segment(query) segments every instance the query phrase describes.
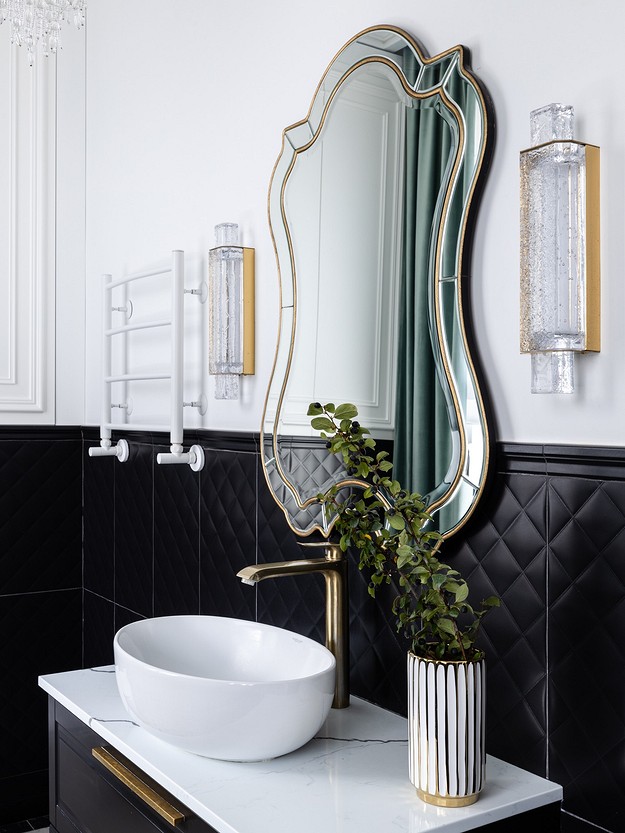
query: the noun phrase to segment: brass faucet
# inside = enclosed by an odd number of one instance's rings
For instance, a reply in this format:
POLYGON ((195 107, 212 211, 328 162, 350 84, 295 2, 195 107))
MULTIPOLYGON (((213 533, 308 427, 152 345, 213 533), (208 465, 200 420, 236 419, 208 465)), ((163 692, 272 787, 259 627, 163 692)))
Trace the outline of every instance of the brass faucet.
POLYGON ((320 573, 324 576, 326 585, 326 647, 334 654, 336 661, 335 690, 332 707, 339 709, 349 706, 349 636, 347 574, 347 561, 338 544, 322 543, 299 543, 304 547, 324 547, 324 557, 260 564, 248 566, 239 571, 237 575, 243 583, 254 585, 264 579, 315 573, 320 573))

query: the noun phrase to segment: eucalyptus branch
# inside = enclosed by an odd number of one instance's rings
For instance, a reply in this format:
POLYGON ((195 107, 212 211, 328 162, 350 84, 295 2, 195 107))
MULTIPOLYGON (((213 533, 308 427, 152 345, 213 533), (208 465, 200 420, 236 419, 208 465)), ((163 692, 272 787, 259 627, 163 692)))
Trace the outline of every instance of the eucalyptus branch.
POLYGON ((317 497, 339 536, 339 545, 344 552, 351 547, 358 555, 360 569, 369 572, 369 593, 373 598, 382 584, 391 584, 397 592, 392 604, 397 629, 409 639, 413 653, 433 658, 471 660, 481 658, 482 653, 475 645, 481 621, 488 609, 499 605, 499 598, 493 597, 483 600, 479 609, 472 608, 468 601, 468 585, 457 571, 437 559, 443 536, 432 528, 432 518, 421 495, 406 490, 390 476, 392 465, 385 450, 376 452, 376 442, 356 419, 358 412, 353 404, 312 403, 308 409, 312 427, 320 432, 330 452, 341 456, 348 478, 317 497))

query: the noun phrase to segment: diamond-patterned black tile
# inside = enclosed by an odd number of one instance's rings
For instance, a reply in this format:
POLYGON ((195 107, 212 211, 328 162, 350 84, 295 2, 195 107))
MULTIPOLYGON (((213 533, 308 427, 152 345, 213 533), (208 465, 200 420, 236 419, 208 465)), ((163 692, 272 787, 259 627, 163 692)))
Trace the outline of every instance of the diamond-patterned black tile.
POLYGON ((258 480, 258 561, 263 563, 281 560, 294 560, 302 557, 302 548, 298 545, 298 540, 309 540, 298 537, 289 526, 283 511, 272 495, 261 470, 258 480))
POLYGON ((65 590, 0 597, 0 677, 5 683, 0 689, 0 779, 47 768, 47 721, 46 698, 37 685, 38 675, 80 668, 82 656, 81 623, 82 613, 82 590, 65 590))
POLYGON ((48 812, 48 770, 46 768, 35 771, 16 775, 0 779, 0 831, 6 830, 10 832, 14 824, 18 823, 34 814, 43 814, 48 812))
POLYGON ((107 600, 85 589, 83 597, 83 667, 89 668, 113 663, 113 639, 115 631, 114 622, 114 604, 107 600))
POLYGON ((114 602, 147 617, 153 615, 154 573, 154 511, 153 507, 154 459, 153 445, 146 443, 130 442, 130 456, 128 461, 115 467, 115 591, 114 602))
MULTIPOLYGON (((321 575, 282 577, 265 581, 257 586, 257 613, 259 621, 290 629, 321 642, 325 641, 325 581, 321 575)), ((259 474, 258 505, 258 544, 257 557, 258 563, 298 560, 310 556, 299 544, 311 539, 298 537, 288 525, 284 513, 271 494, 261 470, 259 474)))
POLYGON ((490 595, 499 595, 503 604, 485 618, 480 639, 486 651, 488 672, 487 727, 487 748, 491 754, 542 775, 546 774, 547 690, 546 651, 546 540, 545 477, 536 475, 497 474, 488 501, 480 509, 478 523, 472 525, 470 535, 453 538, 443 547, 443 555, 468 580, 473 603, 490 595))
POLYGON ((256 491, 258 456, 254 453, 216 450, 206 447, 206 463, 200 478, 200 612, 204 614, 230 616, 249 619, 255 619, 255 596, 254 589, 241 583, 236 574, 242 567, 256 562, 256 491))
MULTIPOLYGON (((188 465, 170 466, 157 466, 154 470, 154 616, 194 613, 199 613, 199 493, 200 473, 194 472, 188 465)), ((155 447, 154 454, 169 449, 155 447)))
POLYGON ((57 441, 39 440, 0 440, 0 539, 2 543, 2 570, 0 574, 0 594, 18 593, 78 587, 82 584, 81 540, 82 536, 81 505, 81 439, 57 441))
POLYGON ((622 635, 625 631, 625 561, 623 544, 625 495, 625 483, 557 477, 549 483, 550 536, 549 585, 549 661, 550 691, 549 706, 550 728, 549 748, 551 777, 564 785, 564 809, 608 830, 619 830, 623 824, 622 808, 625 801, 625 716, 622 705, 625 700, 625 679, 621 671, 625 656, 622 635))
POLYGON ((135 611, 129 609, 119 605, 115 605, 114 612, 114 631, 115 633, 121 628, 128 624, 149 617, 145 617, 135 611))
MULTIPOLYGON (((598 828, 594 825, 564 811, 561 814, 560 833, 598 833, 598 828)), ((616 833, 616 827, 613 832, 616 833)))
MULTIPOLYGON (((565 784, 565 808, 614 832, 624 826, 621 816, 624 750, 619 740, 625 686, 613 657, 624 660, 620 637, 625 625, 625 483, 581 476, 546 478, 535 465, 526 475, 520 461, 513 470, 503 465, 467 530, 446 543, 443 553, 469 578, 475 600, 495 592, 502 597, 503 606, 486 617, 482 639, 488 653, 489 752, 544 775, 548 700, 550 777, 565 784), (549 606, 549 667, 547 663, 546 602, 549 606), (547 582, 547 541, 550 545, 547 582)), ((199 478, 184 467, 155 471, 151 442, 131 442, 131 462, 84 459, 85 662, 107 662, 112 631, 148 614, 191 610, 263 619, 323 640, 325 596, 322 578, 268 580, 255 591, 237 581, 234 573, 248 562, 302 558, 301 549, 266 484, 254 453, 235 442, 232 452, 218 446, 229 442, 212 436, 206 442, 207 466, 199 478)), ((14 437, 0 441, 0 511, 0 530, 9 560, 1 592, 52 586, 80 573, 80 493, 74 500, 79 514, 67 507, 81 459, 64 471, 65 444, 14 437), (43 504, 42 519, 26 507, 43 504)), ((350 573, 351 690, 394 710, 405 710, 405 645, 394 629, 389 598, 369 599, 365 579, 352 562, 350 573)), ((294 447, 288 449, 295 477, 312 475, 319 482, 327 476, 323 462, 332 456, 294 447)), ((574 449, 567 454, 574 468, 574 449)))
POLYGON ((114 494, 115 484, 115 467, 122 465, 114 458, 92 458, 88 456, 88 449, 100 443, 91 441, 84 443, 83 466, 84 466, 83 509, 84 538, 83 545, 84 571, 84 587, 110 600, 114 599, 114 536, 115 514, 114 494))
POLYGON ((350 555, 349 585, 350 607, 350 653, 351 685, 353 693, 400 714, 407 714, 406 654, 409 646, 406 640, 397 633, 391 607, 395 592, 390 586, 378 589, 375 600, 368 595, 369 576, 359 570, 354 559, 350 555))

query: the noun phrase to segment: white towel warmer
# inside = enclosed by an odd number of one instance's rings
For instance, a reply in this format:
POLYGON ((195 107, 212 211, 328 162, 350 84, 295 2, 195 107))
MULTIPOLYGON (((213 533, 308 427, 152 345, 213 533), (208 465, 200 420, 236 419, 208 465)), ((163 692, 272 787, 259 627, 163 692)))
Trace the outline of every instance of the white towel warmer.
POLYGON ((184 290, 184 252, 176 249, 172 254, 172 267, 150 271, 137 272, 114 281, 111 274, 102 275, 103 297, 103 368, 100 446, 88 449, 91 457, 114 456, 121 462, 125 462, 129 455, 128 441, 120 438, 115 445, 111 442, 112 430, 139 431, 161 431, 163 426, 132 423, 113 423, 112 408, 122 408, 128 416, 132 410, 132 402, 128 396, 128 382, 167 379, 171 380, 170 419, 170 452, 157 454, 157 464, 187 464, 196 472, 204 467, 204 452, 200 445, 192 445, 187 453, 183 447, 183 407, 188 406, 196 407, 202 415, 206 410, 206 399, 203 395, 193 402, 183 402, 184 354, 184 294, 196 295, 203 304, 208 296, 205 282, 195 290, 184 290), (132 303, 128 297, 128 286, 131 282, 161 276, 171 273, 171 318, 112 327, 112 311, 124 312, 128 321, 132 314, 132 303), (171 366, 168 372, 127 373, 127 335, 134 330, 171 327, 171 366), (113 338, 121 337, 121 374, 112 374, 113 338), (120 403, 112 403, 112 387, 113 383, 121 383, 122 399, 120 403), (118 287, 122 292, 121 306, 113 306, 112 291, 118 287))

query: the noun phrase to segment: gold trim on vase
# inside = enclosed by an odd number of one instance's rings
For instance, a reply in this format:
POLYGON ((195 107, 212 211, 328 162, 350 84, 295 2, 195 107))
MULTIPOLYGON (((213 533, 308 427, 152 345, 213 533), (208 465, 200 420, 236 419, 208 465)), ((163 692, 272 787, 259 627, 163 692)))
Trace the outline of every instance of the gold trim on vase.
POLYGON ((435 795, 425 792, 416 787, 417 796, 426 803, 441 807, 465 807, 475 803, 479 797, 479 793, 475 793, 467 796, 455 797, 435 795))

